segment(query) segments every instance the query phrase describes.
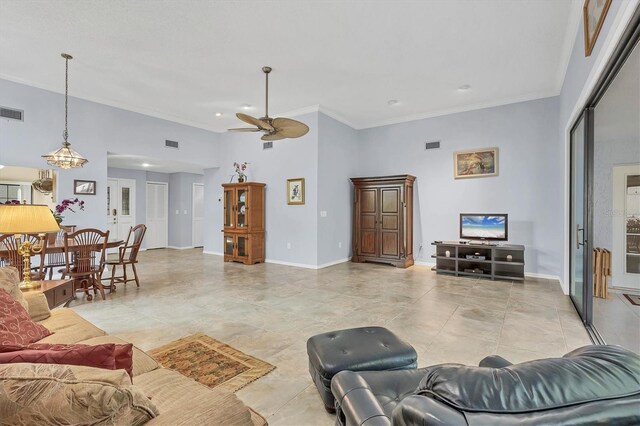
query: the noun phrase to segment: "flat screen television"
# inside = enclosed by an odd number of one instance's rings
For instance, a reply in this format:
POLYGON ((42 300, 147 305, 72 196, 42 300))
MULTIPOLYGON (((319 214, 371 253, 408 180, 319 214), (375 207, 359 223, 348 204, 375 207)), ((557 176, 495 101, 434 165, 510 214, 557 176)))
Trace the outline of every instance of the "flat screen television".
POLYGON ((506 241, 508 238, 508 214, 489 214, 463 213, 460 216, 460 239, 487 240, 497 240, 506 241))

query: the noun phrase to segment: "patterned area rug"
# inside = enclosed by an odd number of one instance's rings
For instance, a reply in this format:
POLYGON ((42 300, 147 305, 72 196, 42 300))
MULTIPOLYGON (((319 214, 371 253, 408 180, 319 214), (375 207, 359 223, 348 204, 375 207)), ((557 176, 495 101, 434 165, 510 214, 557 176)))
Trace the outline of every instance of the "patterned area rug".
POLYGON ((628 299, 631 304, 638 306, 640 306, 640 296, 636 295, 628 294, 624 294, 624 296, 628 299))
POLYGON ((208 387, 232 392, 236 392, 245 386, 275 369, 275 366, 246 354, 204 334, 194 334, 150 351, 150 355, 165 368, 174 370, 208 387))

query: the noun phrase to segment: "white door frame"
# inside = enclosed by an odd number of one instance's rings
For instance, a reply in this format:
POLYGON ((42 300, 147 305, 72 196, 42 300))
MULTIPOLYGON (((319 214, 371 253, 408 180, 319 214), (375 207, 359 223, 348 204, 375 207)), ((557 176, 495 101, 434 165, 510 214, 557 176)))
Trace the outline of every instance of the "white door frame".
POLYGON ((112 200, 111 208, 107 213, 107 227, 110 228, 114 224, 111 212, 116 208, 116 235, 110 234, 110 239, 117 239, 124 240, 127 236, 129 227, 136 225, 137 215, 136 209, 137 199, 136 187, 137 183, 136 179, 108 177, 108 183, 113 182, 116 184, 117 190, 115 194, 111 194, 112 200), (124 186, 130 189, 130 193, 129 197, 130 201, 129 210, 129 214, 123 222, 127 225, 126 229, 122 228, 121 219, 120 221, 122 208, 120 204, 121 199, 120 188, 124 186))
POLYGON ((626 178, 629 175, 633 175, 640 174, 640 164, 629 164, 625 165, 614 165, 612 173, 613 190, 613 216, 612 220, 613 224, 612 269, 612 286, 615 287, 640 290, 640 274, 626 274, 626 201, 627 203, 626 178))
MULTIPOLYGON (((166 187, 166 192, 167 196, 165 201, 166 205, 165 204, 167 215, 166 232, 167 240, 165 248, 169 245, 169 190, 169 182, 151 181, 145 181, 145 201, 146 213, 147 217, 145 218, 148 225, 149 223, 148 215, 149 209, 147 203, 146 204, 147 198, 147 193, 146 193, 149 184, 162 185, 166 187)), ((157 247, 152 247, 155 248, 157 247)))
MULTIPOLYGON (((196 187, 203 187, 203 195, 204 193, 204 183, 192 183, 192 210, 191 208, 192 216, 192 246, 196 248, 196 227, 194 226, 196 221, 196 217, 195 212, 196 212, 195 205, 195 193, 196 187)), ((202 219, 204 222, 204 214, 202 219)), ((201 245, 197 245, 199 248, 201 245)), ((204 240, 202 245, 203 246, 204 244, 204 240)))

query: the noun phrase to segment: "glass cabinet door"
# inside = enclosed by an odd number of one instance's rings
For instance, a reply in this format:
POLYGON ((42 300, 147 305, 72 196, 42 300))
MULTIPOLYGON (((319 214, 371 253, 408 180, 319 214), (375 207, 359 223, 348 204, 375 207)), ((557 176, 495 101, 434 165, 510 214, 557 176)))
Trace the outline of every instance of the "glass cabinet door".
POLYGON ((233 256, 234 252, 234 240, 233 236, 229 236, 227 234, 224 238, 224 254, 226 255, 233 256))
POLYGON ((242 228, 247 226, 247 207, 248 209, 247 198, 248 192, 246 188, 237 188, 237 204, 236 208, 237 214, 237 223, 235 227, 242 228))
POLYGON ((238 235, 237 238, 237 256, 244 257, 248 256, 248 239, 246 236, 242 236, 238 235))
POLYGON ((234 227, 235 220, 233 212, 234 202, 234 192, 231 188, 224 191, 224 207, 223 205, 224 213, 224 228, 230 228, 234 227))

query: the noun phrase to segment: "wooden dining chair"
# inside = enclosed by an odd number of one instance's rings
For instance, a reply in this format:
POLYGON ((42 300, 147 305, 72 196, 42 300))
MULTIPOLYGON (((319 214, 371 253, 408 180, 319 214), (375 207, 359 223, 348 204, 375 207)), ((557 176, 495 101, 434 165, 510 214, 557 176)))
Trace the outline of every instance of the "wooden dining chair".
POLYGON ((137 286, 140 287, 139 280, 136 268, 137 260, 137 256, 147 228, 143 223, 130 228, 125 244, 119 248, 118 259, 106 260, 107 267, 111 266, 111 277, 106 279, 110 279, 109 288, 111 292, 116 290, 116 283, 126 283, 130 281, 135 281, 137 286), (131 265, 134 274, 134 278, 127 278, 127 265, 131 265), (116 269, 119 265, 123 268, 122 275, 116 277, 116 269))
POLYGON ((63 278, 70 278, 74 280, 74 291, 83 291, 87 296, 87 300, 93 299, 89 289, 93 289, 95 295, 99 291, 104 301, 105 298, 104 288, 101 283, 101 276, 105 265, 106 255, 106 249, 109 233, 109 231, 104 232, 100 230, 91 228, 87 229, 82 229, 72 233, 65 233, 64 240, 64 246, 65 268, 63 272, 63 278))
MULTIPOLYGON (((19 252, 19 246, 18 242, 13 234, 0 235, 0 250, 7 253, 2 262, 2 266, 12 266, 18 269, 21 282, 24 277, 24 258, 19 252)), ((43 280, 45 277, 45 264, 44 260, 46 256, 47 242, 46 238, 42 239, 36 235, 32 235, 26 234, 21 238, 27 238, 35 245, 40 245, 43 249, 38 252, 32 252, 32 256, 38 256, 40 260, 34 263, 32 258, 31 265, 36 265, 31 267, 31 281, 43 280)))
MULTIPOLYGON (((56 252, 54 253, 48 253, 45 260, 45 273, 49 272, 48 273, 48 279, 51 280, 53 276, 54 270, 63 271, 66 264, 64 252, 56 252)), ((60 225, 60 229, 56 236, 56 241, 63 242, 65 233, 73 233, 75 230, 75 226, 68 226, 60 225)))

